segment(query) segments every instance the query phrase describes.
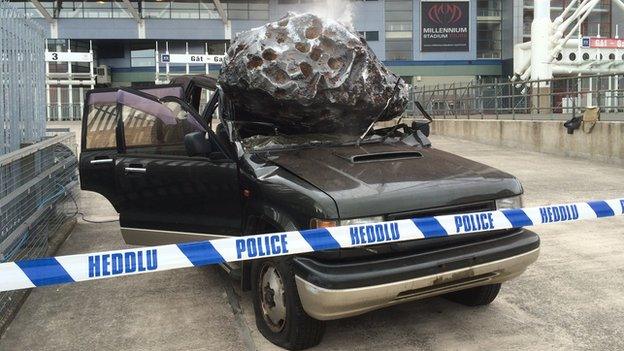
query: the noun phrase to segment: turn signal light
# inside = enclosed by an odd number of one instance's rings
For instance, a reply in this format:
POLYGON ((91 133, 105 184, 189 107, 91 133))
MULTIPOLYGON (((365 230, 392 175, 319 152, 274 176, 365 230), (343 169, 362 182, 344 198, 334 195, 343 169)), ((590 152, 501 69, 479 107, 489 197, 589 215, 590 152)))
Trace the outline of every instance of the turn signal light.
POLYGON ((337 222, 336 220, 324 219, 318 219, 314 218, 310 220, 310 228, 322 228, 333 227, 337 226, 337 222))

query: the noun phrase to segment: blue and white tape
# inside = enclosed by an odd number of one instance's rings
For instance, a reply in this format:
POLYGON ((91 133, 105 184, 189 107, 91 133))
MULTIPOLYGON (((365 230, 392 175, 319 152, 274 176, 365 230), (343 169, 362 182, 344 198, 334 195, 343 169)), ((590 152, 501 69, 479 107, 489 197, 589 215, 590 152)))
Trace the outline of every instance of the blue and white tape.
POLYGON ((462 214, 418 218, 375 223, 238 237, 188 243, 44 258, 4 263, 0 264, 0 291, 6 291, 20 289, 168 270, 173 269, 304 253, 323 250, 347 248, 393 242, 424 239, 494 230, 517 228, 543 224, 556 223, 615 216, 624 214, 624 198, 609 200, 515 209, 511 209, 462 214))

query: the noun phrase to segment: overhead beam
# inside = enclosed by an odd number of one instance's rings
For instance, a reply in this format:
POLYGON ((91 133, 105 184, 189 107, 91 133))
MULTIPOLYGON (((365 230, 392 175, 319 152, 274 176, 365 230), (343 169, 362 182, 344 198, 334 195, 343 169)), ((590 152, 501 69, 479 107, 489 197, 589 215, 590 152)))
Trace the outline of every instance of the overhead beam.
POLYGON ((131 0, 123 0, 123 2, 125 6, 128 11, 137 22, 140 22, 141 20, 140 14, 139 13, 132 5, 130 1, 131 0))
POLYGON ((43 6, 40 2, 39 0, 31 0, 31 2, 37 9, 46 20, 47 22, 52 23, 54 22, 54 18, 53 17, 43 6))
POLYGON ((227 24, 227 16, 224 10, 220 0, 213 0, 213 1, 218 12, 221 17, 223 23, 226 24, 227 24))

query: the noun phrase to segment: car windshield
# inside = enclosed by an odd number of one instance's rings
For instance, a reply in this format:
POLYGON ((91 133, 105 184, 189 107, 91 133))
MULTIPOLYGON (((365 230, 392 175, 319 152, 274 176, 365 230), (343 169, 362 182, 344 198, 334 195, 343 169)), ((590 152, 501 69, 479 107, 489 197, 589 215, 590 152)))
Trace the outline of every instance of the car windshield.
MULTIPOLYGON (((287 135, 283 134, 271 135, 256 135, 242 139, 243 146, 248 149, 254 151, 265 151, 279 149, 288 149, 304 147, 319 146, 326 146, 349 145, 355 144, 359 136, 354 134, 326 133, 310 133, 308 134, 303 134, 287 135)), ((379 142, 382 138, 377 135, 369 135, 363 139, 363 143, 379 142)))

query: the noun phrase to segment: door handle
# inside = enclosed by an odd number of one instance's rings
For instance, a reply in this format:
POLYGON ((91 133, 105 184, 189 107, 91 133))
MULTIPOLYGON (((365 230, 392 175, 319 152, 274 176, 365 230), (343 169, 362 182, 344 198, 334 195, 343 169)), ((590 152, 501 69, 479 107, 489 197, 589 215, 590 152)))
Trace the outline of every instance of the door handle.
POLYGON ((147 168, 137 167, 125 167, 124 169, 126 173, 136 173, 145 174, 147 170, 145 169, 147 168))
POLYGON ((99 164, 104 164, 113 163, 113 159, 111 158, 102 158, 100 159, 96 159, 90 160, 90 164, 94 164, 92 165, 99 164))

